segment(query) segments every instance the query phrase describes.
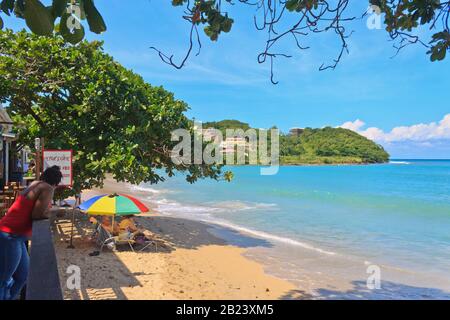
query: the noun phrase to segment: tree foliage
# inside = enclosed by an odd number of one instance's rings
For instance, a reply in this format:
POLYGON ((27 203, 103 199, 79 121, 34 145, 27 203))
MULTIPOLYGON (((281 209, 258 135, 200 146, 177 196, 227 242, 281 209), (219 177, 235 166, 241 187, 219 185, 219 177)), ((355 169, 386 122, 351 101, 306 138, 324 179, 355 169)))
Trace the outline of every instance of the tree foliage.
POLYGON ((387 30, 391 38, 396 41, 396 48, 399 50, 408 45, 416 43, 420 43, 428 47, 431 61, 444 60, 446 53, 450 48, 450 31, 449 27, 450 5, 450 1, 430 0, 370 0, 371 4, 376 6, 385 17, 384 21, 387 30), (426 43, 419 36, 412 34, 413 29, 424 25, 435 31, 430 40, 426 43))
MULTIPOLYGON (((1 0, 0 4, 0 8, 3 13, 9 16, 13 14, 17 17, 23 19, 32 32, 38 35, 51 36, 54 32, 62 35, 67 42, 74 44, 80 42, 85 36, 84 25, 75 20, 75 15, 77 15, 76 19, 87 21, 90 31, 98 34, 106 31, 106 25, 100 13, 97 9, 93 0, 52 0, 48 6, 47 6, 39 0, 1 0), (76 5, 77 10, 73 9, 76 5), (78 7, 80 11, 77 13, 78 7)), ((3 21, 0 15, 0 30, 3 26, 3 21)))
POLYGON ((102 51, 102 43, 82 41, 78 46, 70 46, 60 37, 41 37, 24 32, 14 33, 8 30, 0 32, 0 101, 9 105, 8 109, 17 125, 20 142, 32 146, 36 137, 45 137, 45 148, 74 149, 74 189, 79 190, 101 185, 107 173, 111 173, 116 180, 134 183, 147 182, 156 183, 164 179, 164 170, 170 177, 177 171, 186 172, 189 183, 205 177, 216 179, 221 179, 221 167, 204 165, 175 165, 170 159, 170 151, 176 142, 171 142, 171 133, 174 129, 183 128, 192 130, 192 122, 183 115, 188 107, 184 102, 175 99, 173 94, 160 87, 154 87, 148 84, 138 75, 126 69, 102 51))
POLYGON ((322 129, 316 129, 306 128, 299 136, 291 135, 283 135, 280 139, 280 153, 282 157, 288 157, 291 162, 297 158, 301 163, 301 159, 306 159, 323 158, 330 161, 334 158, 340 160, 336 162, 346 162, 345 158, 351 159, 350 162, 373 163, 387 162, 389 159, 389 155, 383 148, 372 141, 348 129, 327 127, 322 129))
MULTIPOLYGON (((368 12, 362 12, 356 16, 350 13, 351 0, 196 0, 171 0, 173 6, 185 6, 183 18, 188 24, 190 29, 188 50, 178 63, 174 57, 154 47, 162 61, 179 69, 183 67, 195 48, 200 52, 201 46, 201 38, 198 28, 202 27, 205 35, 212 41, 217 41, 220 35, 231 31, 234 21, 227 13, 229 7, 236 4, 256 8, 253 19, 256 30, 266 32, 267 38, 263 49, 258 55, 258 63, 270 63, 271 81, 275 83, 273 72, 274 60, 279 57, 290 58, 291 54, 278 51, 277 44, 285 38, 292 39, 294 47, 304 51, 309 48, 305 43, 308 35, 326 32, 334 32, 341 43, 333 62, 320 65, 320 70, 334 69, 348 50, 347 40, 352 32, 347 24, 351 21, 363 18, 368 12)), ((368 0, 368 4, 373 6, 374 11, 384 15, 385 28, 394 42, 394 46, 399 50, 410 44, 420 43, 429 48, 428 53, 432 61, 443 60, 450 47, 450 31, 449 26, 450 2, 438 0, 368 0), (433 33, 431 39, 422 39, 412 33, 419 26, 427 26, 433 33)), ((73 4, 80 8, 79 20, 86 20, 92 33, 100 33, 106 30, 106 25, 93 0, 52 0, 47 7, 39 0, 0 0, 0 10, 7 15, 15 14, 19 18, 25 19, 30 30, 39 35, 50 35, 54 32, 59 33, 69 42, 75 44, 83 39, 85 32, 82 24, 75 28, 70 27, 69 19, 73 19, 73 12, 66 9, 73 4)), ((0 15, 0 30, 3 26, 3 21, 0 15)))
POLYGON ((220 121, 216 121, 208 122, 203 123, 203 129, 213 128, 221 131, 225 138, 226 130, 227 129, 231 129, 235 130, 237 129, 241 129, 245 131, 249 129, 250 129, 250 125, 247 123, 242 122, 237 120, 224 120, 220 121))

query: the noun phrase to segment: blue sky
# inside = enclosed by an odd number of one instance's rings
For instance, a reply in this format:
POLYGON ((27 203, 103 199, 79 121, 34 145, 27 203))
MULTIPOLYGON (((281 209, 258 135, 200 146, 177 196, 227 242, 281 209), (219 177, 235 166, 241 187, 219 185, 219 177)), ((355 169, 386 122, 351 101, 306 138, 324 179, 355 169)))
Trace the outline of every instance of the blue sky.
MULTIPOLYGON (((268 65, 258 65, 256 58, 264 45, 266 33, 256 31, 253 24, 254 8, 236 5, 227 10, 235 22, 231 33, 221 35, 218 42, 213 43, 201 33, 203 46, 200 56, 192 57, 184 69, 178 70, 162 63, 150 46, 155 46, 168 53, 173 53, 176 58, 181 58, 187 47, 189 25, 180 17, 184 14, 181 9, 172 7, 167 0, 133 0, 132 5, 120 0, 97 0, 96 3, 103 15, 108 26, 108 31, 102 35, 88 34, 87 39, 103 40, 105 50, 125 66, 140 74, 151 84, 163 86, 188 103, 191 109, 187 115, 203 121, 226 119, 236 119, 250 123, 253 127, 268 127, 274 125, 285 131, 292 127, 308 127, 339 126, 345 123, 354 130, 365 133, 368 127, 376 128, 385 134, 373 136, 396 158, 450 158, 450 124, 443 120, 450 111, 448 96, 450 84, 450 59, 437 63, 430 63, 425 48, 418 46, 409 46, 393 59, 395 52, 384 30, 368 30, 365 19, 352 23, 353 34, 349 41, 349 52, 334 71, 319 71, 320 64, 332 61, 339 49, 336 37, 331 33, 308 38, 305 42, 311 49, 300 52, 290 40, 281 43, 278 51, 293 54, 291 59, 278 58, 275 62, 275 75, 279 85, 270 84, 268 65), (364 126, 352 125, 357 120, 364 122, 364 126), (392 130, 403 133, 393 135, 392 130), (422 131, 417 133, 417 124, 422 131), (398 127, 408 128, 399 131, 398 127)), ((15 20, 6 20, 6 26, 16 29, 22 25, 15 20)), ((363 12, 366 7, 365 1, 360 1, 354 12, 363 12)))

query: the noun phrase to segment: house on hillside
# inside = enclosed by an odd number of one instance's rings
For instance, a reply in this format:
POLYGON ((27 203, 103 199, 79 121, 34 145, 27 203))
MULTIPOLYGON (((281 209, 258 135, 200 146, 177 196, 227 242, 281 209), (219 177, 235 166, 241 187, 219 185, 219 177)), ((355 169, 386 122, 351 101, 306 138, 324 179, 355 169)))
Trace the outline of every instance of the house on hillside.
MULTIPOLYGON (((231 153, 232 155, 236 151, 238 147, 243 148, 248 151, 249 145, 248 141, 249 140, 244 137, 227 137, 221 144, 220 146, 222 151, 222 153, 227 154, 231 153)), ((247 152, 244 154, 248 155, 248 153, 247 152)))
POLYGON ((292 136, 299 136, 304 132, 304 128, 300 128, 296 127, 297 128, 292 128, 289 130, 289 134, 292 136))

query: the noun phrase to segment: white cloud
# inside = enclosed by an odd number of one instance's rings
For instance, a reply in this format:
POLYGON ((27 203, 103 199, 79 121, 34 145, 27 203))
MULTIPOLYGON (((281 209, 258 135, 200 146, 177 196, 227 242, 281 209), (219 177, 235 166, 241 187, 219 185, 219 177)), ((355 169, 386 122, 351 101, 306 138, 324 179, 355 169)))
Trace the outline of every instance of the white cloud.
POLYGON ((450 114, 446 114, 443 119, 438 122, 433 122, 426 124, 421 123, 409 126, 401 126, 393 128, 389 133, 375 127, 370 127, 364 130, 365 123, 358 119, 352 122, 346 122, 339 127, 350 129, 361 134, 369 139, 382 143, 387 143, 405 141, 424 142, 432 140, 450 140, 450 114))
POLYGON ((340 127, 343 128, 358 132, 364 125, 365 127, 365 122, 364 122, 359 119, 358 119, 354 121, 353 122, 349 121, 342 124, 340 127))

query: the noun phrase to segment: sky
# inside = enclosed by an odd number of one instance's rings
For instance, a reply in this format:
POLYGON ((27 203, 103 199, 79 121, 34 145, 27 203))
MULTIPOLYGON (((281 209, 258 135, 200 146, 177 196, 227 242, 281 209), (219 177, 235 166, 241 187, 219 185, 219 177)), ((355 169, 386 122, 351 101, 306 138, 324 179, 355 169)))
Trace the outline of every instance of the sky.
MULTIPOLYGON (((256 8, 239 4, 223 7, 235 21, 230 33, 220 35, 218 42, 211 42, 200 29, 202 47, 200 54, 189 59, 185 68, 178 70, 161 62, 157 54, 149 48, 154 46, 168 54, 173 54, 176 61, 182 58, 188 46, 189 24, 182 19, 183 11, 179 8, 173 8, 168 0, 133 0, 132 4, 121 0, 96 0, 96 4, 105 19, 108 29, 104 34, 98 35, 87 32, 87 40, 104 40, 104 49, 122 64, 143 76, 146 81, 153 85, 161 85, 191 106, 187 115, 201 121, 212 121, 226 119, 237 119, 256 127, 266 128, 275 125, 285 132, 292 127, 309 127, 340 126, 354 130, 384 146, 393 158, 450 158, 450 104, 447 99, 450 86, 450 58, 442 62, 431 63, 424 47, 417 45, 406 47, 397 56, 387 33, 382 29, 368 29, 365 18, 356 20, 349 25, 348 30, 353 30, 353 34, 348 40, 349 50, 335 70, 318 71, 322 63, 329 64, 338 55, 339 45, 336 35, 332 33, 309 36, 301 41, 311 49, 299 51, 290 38, 280 43, 276 51, 291 54, 292 58, 276 58, 274 65, 275 79, 280 82, 276 85, 271 84, 269 65, 257 63, 257 56, 264 47, 267 33, 256 30, 253 21, 256 8)), ((366 10, 367 4, 363 1, 354 1, 350 13, 358 15, 366 10)), ((25 25, 15 19, 4 19, 6 26, 17 30, 25 25)), ((427 31, 420 30, 420 35, 427 36, 427 31)))

